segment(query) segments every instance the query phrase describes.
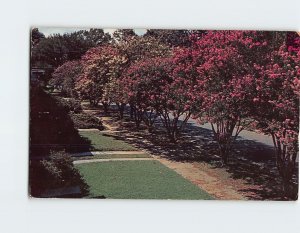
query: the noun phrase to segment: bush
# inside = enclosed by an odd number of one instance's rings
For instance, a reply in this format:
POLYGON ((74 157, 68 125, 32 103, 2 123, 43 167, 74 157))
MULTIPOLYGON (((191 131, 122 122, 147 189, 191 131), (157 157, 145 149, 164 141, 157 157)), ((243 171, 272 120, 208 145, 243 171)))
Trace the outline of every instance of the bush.
POLYGON ((58 104, 62 106, 69 112, 79 113, 82 112, 82 109, 80 101, 76 100, 73 98, 66 98, 56 97, 56 99, 58 102, 58 104))
POLYGON ((89 189, 88 185, 87 185, 77 169, 73 165, 71 157, 63 151, 59 151, 55 152, 52 151, 48 159, 38 160, 32 160, 30 164, 30 179, 31 195, 35 197, 40 197, 44 196, 50 190, 65 188, 76 187, 80 187, 80 192, 73 195, 75 195, 80 197, 88 195, 89 189))
POLYGON ((95 128, 101 130, 105 129, 104 128, 102 124, 101 120, 100 120, 92 115, 84 113, 74 113, 70 112, 69 114, 74 124, 74 127, 78 129, 86 129, 95 128))

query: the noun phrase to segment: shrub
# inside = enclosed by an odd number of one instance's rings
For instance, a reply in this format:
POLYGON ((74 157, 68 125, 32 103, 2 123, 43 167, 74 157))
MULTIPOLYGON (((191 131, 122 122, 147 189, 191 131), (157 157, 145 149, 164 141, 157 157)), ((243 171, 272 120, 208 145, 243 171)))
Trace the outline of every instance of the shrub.
POLYGON ((101 130, 105 129, 104 128, 102 124, 101 120, 100 120, 92 115, 84 113, 74 113, 70 112, 69 114, 74 124, 74 127, 78 129, 84 129, 95 128, 101 130))
POLYGON ((76 100, 73 98, 66 98, 56 97, 56 99, 59 105, 63 106, 68 112, 71 112, 78 113, 82 112, 82 109, 80 101, 76 100))
POLYGON ((31 195, 35 197, 40 197, 44 196, 50 190, 63 188, 78 187, 80 188, 80 193, 73 194, 80 197, 88 195, 89 189, 88 185, 87 185, 77 169, 73 165, 71 157, 63 151, 59 151, 55 152, 52 151, 48 159, 38 160, 32 160, 30 164, 30 179, 31 195))

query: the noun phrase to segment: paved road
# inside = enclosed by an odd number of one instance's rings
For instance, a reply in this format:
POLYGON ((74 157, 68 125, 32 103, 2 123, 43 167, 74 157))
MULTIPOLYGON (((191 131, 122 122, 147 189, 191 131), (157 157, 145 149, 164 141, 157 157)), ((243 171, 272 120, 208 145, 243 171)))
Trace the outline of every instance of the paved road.
MULTIPOLYGON (((256 132, 245 130, 244 130, 238 135, 244 139, 248 140, 252 140, 263 144, 269 146, 274 147, 272 137, 267 135, 261 134, 260 134, 256 132)), ((195 120, 190 118, 188 121, 188 123, 192 124, 194 126, 202 128, 211 130, 211 125, 208 123, 201 125, 195 120)), ((129 107, 127 105, 127 111, 129 111, 129 107)), ((183 117, 181 117, 180 120, 183 120, 183 117)), ((116 107, 114 104, 112 106, 116 107)), ((170 117, 171 118, 172 118, 171 114, 170 117)))
MULTIPOLYGON (((256 132, 245 130, 244 130, 238 135, 243 138, 243 139, 256 141, 263 144, 274 147, 272 137, 267 135, 261 134, 260 134, 256 132)), ((200 125, 197 121, 193 119, 189 119, 188 122, 194 126, 202 128, 211 130, 211 126, 209 123, 203 124, 205 125, 200 125)))

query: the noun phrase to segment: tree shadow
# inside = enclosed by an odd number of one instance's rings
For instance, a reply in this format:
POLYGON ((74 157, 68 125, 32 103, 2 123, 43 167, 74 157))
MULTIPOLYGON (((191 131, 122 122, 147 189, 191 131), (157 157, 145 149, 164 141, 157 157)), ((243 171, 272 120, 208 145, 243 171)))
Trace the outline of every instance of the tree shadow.
MULTIPOLYGON (((120 122, 120 131, 117 136, 141 149, 148 150, 151 154, 161 156, 170 160, 185 162, 205 162, 209 164, 214 168, 218 168, 222 167, 228 172, 233 179, 242 179, 251 187, 260 187, 258 188, 240 189, 239 191, 252 200, 282 200, 282 191, 281 180, 276 166, 273 147, 251 140, 247 140, 239 136, 233 146, 229 163, 224 167, 219 156, 218 147, 217 143, 213 140, 213 134, 211 130, 199 127, 191 123, 187 124, 177 143, 173 143, 168 140, 161 123, 158 119, 155 123, 155 129, 151 134, 145 130, 135 130, 129 123, 120 122)), ((298 184, 298 174, 295 170, 294 183, 298 184)))

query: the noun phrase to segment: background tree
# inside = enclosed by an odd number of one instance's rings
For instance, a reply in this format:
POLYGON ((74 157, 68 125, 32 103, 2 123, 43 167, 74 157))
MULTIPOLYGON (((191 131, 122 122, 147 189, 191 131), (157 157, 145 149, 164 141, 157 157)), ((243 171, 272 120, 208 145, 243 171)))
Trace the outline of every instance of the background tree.
POLYGON ((119 29, 113 32, 113 38, 115 42, 122 42, 131 40, 133 38, 137 37, 137 36, 133 29, 119 29))
POLYGON ((53 68, 53 70, 67 61, 80 59, 83 54, 88 50, 93 47, 100 45, 107 44, 110 42, 111 38, 109 34, 104 32, 102 29, 90 29, 89 31, 83 30, 78 31, 71 33, 67 33, 62 35, 58 34, 51 35, 45 38, 41 39, 39 43, 32 49, 31 60, 32 66, 43 67, 49 67, 53 68))
POLYGON ((160 42, 167 45, 167 46, 174 47, 178 47, 189 46, 191 41, 190 40, 189 38, 191 34, 191 31, 187 30, 176 30, 156 29, 148 29, 146 33, 142 36, 145 37, 152 37, 156 39, 160 42))
POLYGON ((33 28, 31 32, 31 48, 32 48, 37 45, 40 41, 41 39, 45 38, 45 35, 43 33, 39 32, 39 29, 37 28, 33 28))

